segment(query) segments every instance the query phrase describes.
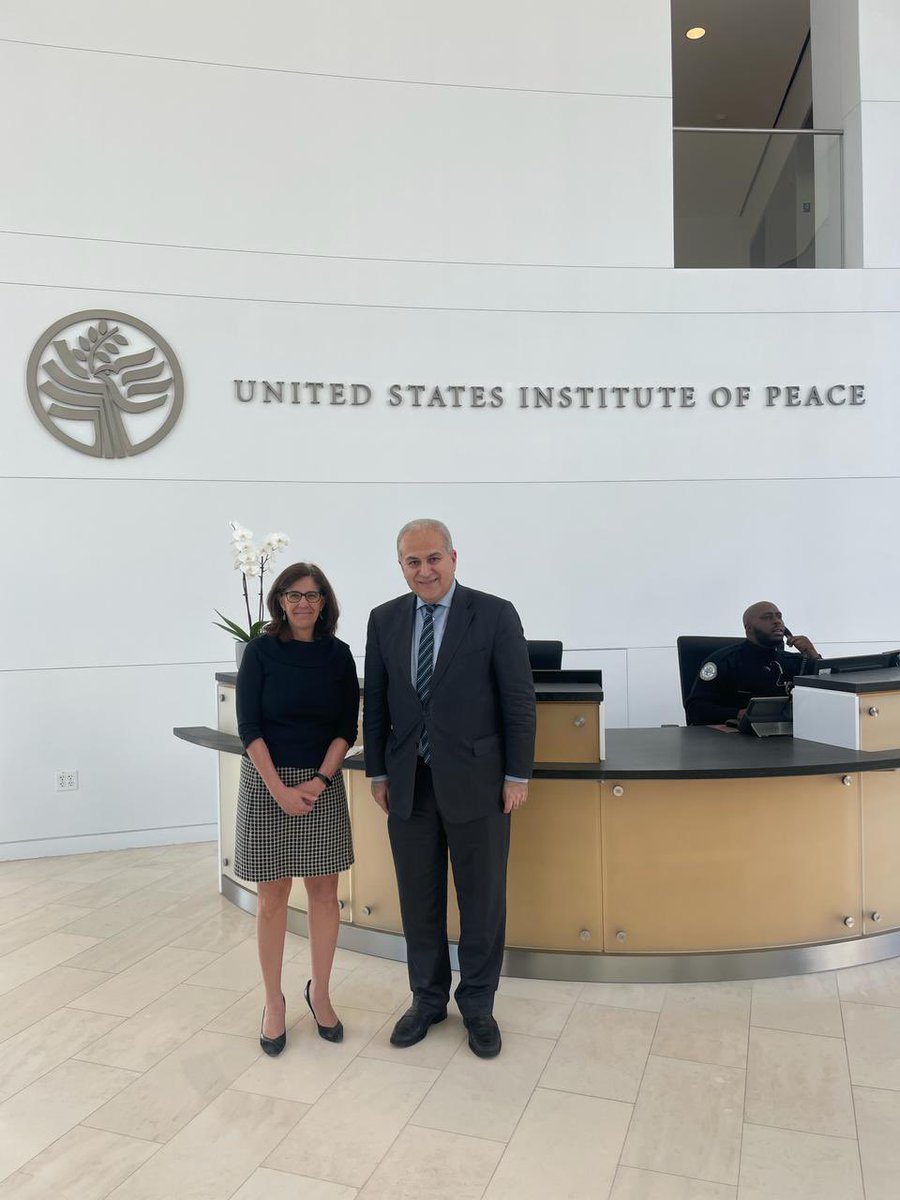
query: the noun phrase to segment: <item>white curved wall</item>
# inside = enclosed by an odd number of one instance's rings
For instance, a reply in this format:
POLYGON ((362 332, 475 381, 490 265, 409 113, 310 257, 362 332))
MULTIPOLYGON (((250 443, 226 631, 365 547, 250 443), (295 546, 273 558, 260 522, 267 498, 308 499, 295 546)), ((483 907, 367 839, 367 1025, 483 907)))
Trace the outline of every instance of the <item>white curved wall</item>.
POLYGON ((395 529, 412 515, 438 514, 455 530, 463 581, 513 598, 531 637, 562 637, 568 665, 601 665, 613 725, 680 720, 673 642, 679 632, 736 633, 744 604, 768 593, 822 647, 900 645, 893 530, 897 499, 898 270, 887 252, 879 270, 761 273, 672 271, 671 124, 667 3, 459 4, 441 11, 415 2, 156 5, 142 20, 89 3, 2 10, 4 107, 19 116, 0 130, 0 153, 18 169, 0 210, 4 435, 0 448, 6 577, 0 597, 0 717, 4 734, 0 856, 204 835, 215 815, 211 756, 171 738, 172 725, 215 723, 212 672, 226 666, 230 648, 209 622, 214 606, 239 615, 226 521, 288 532, 295 555, 317 558, 333 577, 345 609, 342 632, 361 657, 368 607, 403 589, 392 555, 395 529), (116 463, 86 458, 55 442, 36 420, 23 391, 24 361, 41 330, 70 311, 121 308, 157 327, 177 352, 187 381, 184 413, 172 434, 150 453, 116 463), (520 386, 693 386, 692 409, 520 410, 520 386), (366 407, 240 404, 233 379, 364 382, 374 393, 366 407), (392 384, 500 386, 507 401, 500 409, 388 407, 392 384), (836 408, 764 406, 765 386, 864 384, 866 404, 836 408), (708 395, 718 385, 751 389, 745 407, 715 410, 708 395), (56 795, 53 771, 78 767, 80 791, 56 795))

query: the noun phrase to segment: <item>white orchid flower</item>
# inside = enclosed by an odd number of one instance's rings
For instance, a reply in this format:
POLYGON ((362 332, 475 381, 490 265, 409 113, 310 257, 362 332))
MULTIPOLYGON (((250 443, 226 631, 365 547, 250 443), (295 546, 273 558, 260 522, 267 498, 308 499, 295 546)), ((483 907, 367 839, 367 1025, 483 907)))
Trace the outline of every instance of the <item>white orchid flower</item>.
POLYGON ((253 544, 253 533, 235 520, 229 523, 232 532, 231 543, 233 567, 242 573, 242 590, 247 623, 246 631, 215 610, 222 621, 213 624, 236 637, 240 634, 241 640, 248 640, 264 626, 264 581, 268 565, 272 557, 288 544, 289 538, 281 532, 271 532, 257 549, 253 544), (251 591, 247 583, 248 579, 256 580, 251 591), (255 620, 250 604, 258 611, 255 620))
POLYGON ((251 542, 253 536, 252 532, 239 524, 238 522, 231 522, 232 534, 232 540, 237 543, 251 542))

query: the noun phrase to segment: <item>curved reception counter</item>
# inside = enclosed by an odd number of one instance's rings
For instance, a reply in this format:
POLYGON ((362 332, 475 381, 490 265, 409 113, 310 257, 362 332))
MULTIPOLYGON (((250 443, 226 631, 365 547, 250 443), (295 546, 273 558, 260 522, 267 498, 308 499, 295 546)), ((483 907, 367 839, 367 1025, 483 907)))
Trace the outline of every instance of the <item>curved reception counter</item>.
MULTIPOLYGON (((787 737, 754 739, 708 727, 602 730, 602 690, 591 672, 562 672, 556 677, 537 677, 538 746, 529 802, 513 819, 509 872, 506 974, 556 979, 633 982, 739 979, 791 974, 854 965, 900 955, 900 748, 868 751, 787 737)), ((341 946, 386 957, 406 957, 385 818, 371 798, 359 752, 344 762, 357 862, 340 880, 341 946)), ((178 737, 218 751, 222 893, 249 911, 255 910, 254 886, 236 878, 231 869, 241 743, 236 735, 233 674, 217 675, 218 729, 177 729, 178 737)), ((305 932, 305 894, 298 880, 291 897, 291 929, 305 932)), ((450 895, 451 937, 458 931, 458 914, 450 895)))

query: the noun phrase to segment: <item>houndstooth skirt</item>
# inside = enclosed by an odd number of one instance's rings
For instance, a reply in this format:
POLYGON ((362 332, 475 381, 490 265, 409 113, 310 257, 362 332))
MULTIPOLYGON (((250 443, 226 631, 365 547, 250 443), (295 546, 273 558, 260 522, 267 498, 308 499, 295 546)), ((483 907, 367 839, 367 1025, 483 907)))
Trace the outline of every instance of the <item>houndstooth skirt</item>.
MULTIPOLYGON (((287 815, 274 800, 252 762, 244 755, 241 765, 237 810, 234 870, 238 877, 248 881, 271 881, 287 877, 306 877, 333 874, 349 868, 354 862, 350 821, 342 774, 338 772, 319 797, 310 813, 302 816, 287 815)), ((279 767, 278 774, 285 785, 292 786, 312 779, 316 772, 313 768, 279 767)))

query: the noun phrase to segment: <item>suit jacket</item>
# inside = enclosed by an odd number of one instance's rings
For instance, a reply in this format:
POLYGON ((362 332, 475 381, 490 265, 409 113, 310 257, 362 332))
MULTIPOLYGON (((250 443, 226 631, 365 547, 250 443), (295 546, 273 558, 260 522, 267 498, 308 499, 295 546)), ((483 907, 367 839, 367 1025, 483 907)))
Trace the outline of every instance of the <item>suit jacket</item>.
POLYGON ((501 802, 504 775, 530 779, 533 762, 536 712, 534 688, 525 639, 518 615, 510 602, 457 584, 434 669, 429 707, 424 709, 413 684, 411 664, 416 597, 412 592, 375 608, 370 615, 365 660, 363 725, 366 774, 389 776, 391 813, 406 819, 412 810, 418 746, 423 727, 427 727, 432 757, 431 765, 436 798, 442 812, 450 822, 465 822, 495 811, 501 802))

